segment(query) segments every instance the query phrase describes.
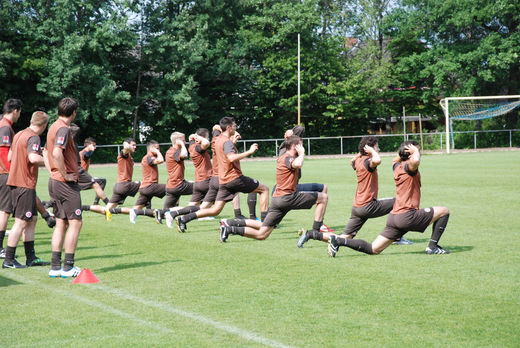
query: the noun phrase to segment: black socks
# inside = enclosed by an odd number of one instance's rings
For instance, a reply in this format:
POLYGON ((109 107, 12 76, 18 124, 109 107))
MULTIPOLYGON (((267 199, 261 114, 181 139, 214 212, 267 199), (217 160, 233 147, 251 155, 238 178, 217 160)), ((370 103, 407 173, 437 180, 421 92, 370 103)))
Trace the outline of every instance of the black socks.
POLYGON ((257 198, 257 194, 253 192, 252 192, 248 194, 247 203, 249 210, 249 218, 252 219, 256 219, 256 208, 257 198))
POLYGON ((449 219, 449 214, 448 214, 444 216, 443 216, 436 221, 435 221, 433 225, 431 238, 428 247, 433 250, 433 249, 437 247, 437 244, 441 237, 444 231, 449 219))
POLYGON ((356 239, 341 238, 337 238, 338 244, 338 245, 342 246, 346 246, 354 250, 368 254, 373 254, 372 245, 364 240, 356 239))

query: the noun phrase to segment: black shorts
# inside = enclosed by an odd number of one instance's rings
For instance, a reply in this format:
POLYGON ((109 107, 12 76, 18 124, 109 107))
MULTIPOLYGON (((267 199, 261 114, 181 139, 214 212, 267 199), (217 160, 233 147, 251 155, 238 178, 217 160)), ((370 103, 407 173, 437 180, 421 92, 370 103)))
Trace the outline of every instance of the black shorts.
POLYGON ((432 220, 434 212, 432 207, 426 208, 417 210, 413 210, 400 214, 389 214, 387 221, 386 226, 381 235, 389 239, 396 240, 400 239, 403 235, 410 231, 423 232, 428 227, 432 220))
POLYGON ((273 197, 267 215, 262 224, 264 226, 274 226, 280 223, 285 215, 291 210, 302 209, 309 209, 316 204, 318 197, 318 192, 303 192, 295 191, 295 192, 279 197, 273 197))
POLYGON ((28 189, 30 188, 11 186, 11 196, 13 204, 13 217, 21 219, 28 221, 32 221, 33 217, 37 216, 36 195, 35 189, 28 189))
POLYGON ((7 213, 11 213, 12 211, 12 205, 11 194, 10 192, 12 187, 7 185, 8 174, 0 174, 0 211, 6 212, 7 213))
POLYGON ((163 208, 166 209, 177 206, 179 199, 181 195, 191 195, 193 192, 193 183, 185 180, 183 180, 179 185, 174 188, 166 188, 166 197, 163 208))
POLYGON ((207 179, 203 181, 195 182, 193 186, 193 191, 192 196, 190 200, 190 202, 202 202, 206 195, 209 190, 211 177, 207 179))
POLYGON ((140 194, 135 205, 140 206, 144 206, 148 204, 146 203, 149 203, 153 197, 163 198, 165 196, 166 192, 165 184, 153 183, 143 188, 140 188, 139 191, 140 194))
POLYGON ((133 182, 120 182, 115 184, 113 190, 113 194, 109 202, 112 203, 123 204, 125 200, 128 196, 134 197, 137 193, 139 191, 140 183, 138 180, 133 182))
POLYGON ((51 178, 49 180, 48 187, 51 200, 53 200, 54 207, 54 214, 57 218, 67 220, 81 220, 82 218, 80 189, 78 184, 74 182, 62 182, 51 178))
POLYGON ((217 193, 216 201, 222 201, 227 202, 232 201, 235 196, 238 192, 247 193, 253 192, 259 186, 259 182, 255 179, 242 175, 236 179, 228 183, 219 185, 218 195, 217 193))
MULTIPOLYGON (((304 183, 302 184, 297 184, 296 189, 296 191, 309 192, 323 192, 325 184, 313 183, 304 183)), ((274 185, 271 194, 274 194, 277 185, 274 185)))
POLYGON ((218 176, 212 176, 210 179, 209 184, 209 188, 206 194, 203 199, 203 202, 215 202, 219 189, 219 180, 218 176))
POLYGON ((361 207, 352 207, 351 211, 351 215, 346 227, 342 234, 356 236, 358 232, 364 224, 368 219, 383 216, 389 214, 392 209, 395 202, 395 197, 393 198, 386 198, 378 200, 375 199, 365 205, 361 207))
POLYGON ((94 183, 95 183, 95 179, 86 171, 81 167, 80 166, 78 173, 78 184, 80 188, 81 191, 91 189, 94 183))

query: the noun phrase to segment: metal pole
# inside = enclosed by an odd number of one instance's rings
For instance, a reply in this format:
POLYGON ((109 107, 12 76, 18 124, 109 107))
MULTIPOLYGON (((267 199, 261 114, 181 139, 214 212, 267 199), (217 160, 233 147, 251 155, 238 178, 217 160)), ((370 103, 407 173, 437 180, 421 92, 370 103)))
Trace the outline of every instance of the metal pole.
POLYGON ((300 34, 298 34, 298 58, 297 56, 298 64, 297 62, 298 68, 298 80, 297 85, 298 83, 298 89, 297 94, 298 92, 297 103, 297 118, 298 116, 297 124, 299 125, 301 122, 301 113, 300 94, 300 79, 301 75, 300 70, 300 34))
POLYGON ((423 138, 422 127, 421 114, 419 114, 419 122, 420 134, 421 150, 422 151, 424 151, 423 146, 423 138))
POLYGON ((509 130, 509 146, 511 149, 512 145, 512 132, 513 131, 509 130))
POLYGON ((278 156, 278 146, 277 139, 275 139, 275 154, 277 158, 278 156))
POLYGON ((309 156, 311 154, 310 149, 310 138, 308 138, 308 145, 307 143, 308 148, 307 151, 309 156))
POLYGON ((448 104, 448 100, 446 97, 445 102, 445 119, 446 137, 446 150, 449 155, 450 151, 450 139, 449 135, 450 131, 449 122, 449 113, 448 104))
POLYGON ((341 149, 340 152, 342 156, 343 154, 343 137, 340 137, 340 145, 341 149))
POLYGON ((440 149, 442 152, 443 148, 443 141, 442 137, 443 139, 443 135, 444 134, 440 133, 440 149))
POLYGON ((403 131, 404 141, 408 140, 406 138, 406 125, 405 116, 406 118, 405 113, 405 106, 403 106, 403 131))
POLYGON ((476 151, 476 133, 474 130, 474 148, 476 151))

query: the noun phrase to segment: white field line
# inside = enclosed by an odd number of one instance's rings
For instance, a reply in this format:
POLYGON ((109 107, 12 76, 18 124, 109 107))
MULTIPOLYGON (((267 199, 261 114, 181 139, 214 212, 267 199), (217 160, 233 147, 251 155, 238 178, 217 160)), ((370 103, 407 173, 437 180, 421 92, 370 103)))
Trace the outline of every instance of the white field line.
MULTIPOLYGON (((272 347, 287 348, 291 348, 291 346, 263 337, 253 332, 220 322, 213 320, 202 315, 182 310, 168 304, 149 300, 135 296, 124 291, 97 284, 93 284, 90 286, 123 299, 161 310, 197 321, 208 326, 212 326, 223 331, 236 335, 246 340, 272 347)), ((168 328, 159 325, 153 322, 147 321, 130 314, 104 304, 48 285, 34 280, 30 280, 10 271, 7 275, 4 271, 2 275, 23 283, 32 283, 50 289, 55 293, 56 292, 88 305, 98 308, 104 311, 153 328, 168 333, 173 333, 174 331, 168 328)))
POLYGON ((140 303, 146 306, 152 307, 194 320, 206 325, 215 327, 216 328, 238 336, 247 340, 262 344, 267 346, 283 348, 288 348, 292 347, 279 342, 260 336, 256 333, 223 323, 219 322, 198 314, 186 311, 164 303, 149 300, 129 294, 129 293, 116 289, 96 284, 92 286, 103 291, 130 301, 140 303))

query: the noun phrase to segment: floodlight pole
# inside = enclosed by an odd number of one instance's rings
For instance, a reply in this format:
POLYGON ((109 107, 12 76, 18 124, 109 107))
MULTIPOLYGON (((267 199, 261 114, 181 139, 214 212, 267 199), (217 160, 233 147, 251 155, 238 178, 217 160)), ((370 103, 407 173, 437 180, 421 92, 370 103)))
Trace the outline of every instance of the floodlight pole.
POLYGON ((301 121, 301 115, 300 94, 300 67, 300 35, 298 32, 298 42, 297 47, 298 45, 297 60, 297 66, 298 70, 297 77, 297 104, 297 124, 300 125, 301 121))

